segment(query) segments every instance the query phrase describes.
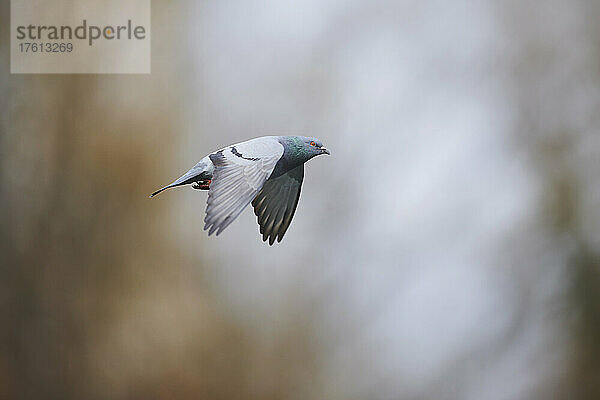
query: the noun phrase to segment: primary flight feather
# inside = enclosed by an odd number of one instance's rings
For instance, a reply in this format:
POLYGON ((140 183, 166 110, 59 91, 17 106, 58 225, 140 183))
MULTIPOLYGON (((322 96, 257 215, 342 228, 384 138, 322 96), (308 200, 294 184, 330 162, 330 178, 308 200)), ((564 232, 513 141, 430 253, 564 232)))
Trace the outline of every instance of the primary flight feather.
POLYGON ((191 184, 194 189, 208 190, 207 206, 204 221, 204 230, 208 230, 208 235, 219 235, 251 202, 254 209, 263 239, 271 245, 276 241, 281 241, 290 224, 297 206, 304 174, 304 163, 317 155, 330 154, 316 138, 297 136, 264 136, 229 146, 212 153, 205 157, 186 173, 170 184, 151 194, 150 198, 169 188, 191 184))

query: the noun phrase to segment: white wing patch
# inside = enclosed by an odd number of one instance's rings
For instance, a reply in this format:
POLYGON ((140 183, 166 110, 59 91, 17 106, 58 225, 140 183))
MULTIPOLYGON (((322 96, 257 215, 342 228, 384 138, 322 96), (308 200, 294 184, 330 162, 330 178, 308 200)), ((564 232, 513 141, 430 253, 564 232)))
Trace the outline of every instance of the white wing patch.
POLYGON ((248 205, 260 190, 271 174, 275 166, 283 154, 283 147, 275 138, 258 138, 222 149, 209 156, 215 167, 208 195, 204 230, 208 230, 208 235, 216 232, 217 236, 232 222, 233 222, 248 205))

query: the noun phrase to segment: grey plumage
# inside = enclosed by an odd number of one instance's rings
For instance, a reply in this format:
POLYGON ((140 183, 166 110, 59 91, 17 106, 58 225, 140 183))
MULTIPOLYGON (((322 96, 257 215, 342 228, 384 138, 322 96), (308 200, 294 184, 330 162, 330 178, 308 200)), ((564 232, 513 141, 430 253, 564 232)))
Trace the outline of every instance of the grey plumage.
POLYGON ((314 156, 329 153, 316 138, 293 136, 266 136, 253 139, 223 148, 205 157, 189 171, 170 184, 153 193, 150 198, 169 188, 191 184, 195 189, 209 189, 206 211, 204 230, 208 230, 209 236, 215 233, 219 235, 252 202, 264 241, 268 240, 270 245, 282 239, 290 224, 298 204, 304 173, 304 163, 314 156))
POLYGON ((263 234, 263 240, 266 241, 269 237, 269 244, 272 245, 276 238, 280 242, 283 237, 290 224, 296 209, 299 199, 304 173, 304 166, 303 164, 276 178, 272 179, 266 181, 261 190, 252 202, 260 227, 260 233, 263 234))

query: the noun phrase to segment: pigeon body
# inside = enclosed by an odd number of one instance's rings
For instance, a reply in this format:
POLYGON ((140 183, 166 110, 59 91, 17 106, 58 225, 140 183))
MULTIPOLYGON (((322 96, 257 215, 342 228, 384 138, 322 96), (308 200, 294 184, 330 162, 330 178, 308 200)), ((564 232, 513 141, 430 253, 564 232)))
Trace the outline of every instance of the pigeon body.
POLYGON ((264 136, 229 146, 208 155, 182 176, 149 196, 152 197, 169 188, 191 184, 194 189, 208 190, 208 194, 204 230, 208 230, 209 236, 215 233, 219 235, 251 202, 258 221, 264 242, 268 239, 270 245, 282 239, 290 224, 297 206, 304 174, 304 163, 319 154, 330 154, 316 138, 297 136, 264 136))

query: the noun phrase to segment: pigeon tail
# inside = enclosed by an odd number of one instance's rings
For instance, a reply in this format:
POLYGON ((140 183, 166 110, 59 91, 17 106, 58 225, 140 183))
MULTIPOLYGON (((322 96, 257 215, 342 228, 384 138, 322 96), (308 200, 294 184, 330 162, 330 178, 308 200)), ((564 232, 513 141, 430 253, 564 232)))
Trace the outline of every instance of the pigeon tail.
POLYGON ((212 175, 214 170, 214 166, 208 157, 206 157, 202 160, 191 169, 183 175, 168 185, 163 187, 149 195, 149 199, 157 195, 163 191, 170 188, 191 184, 196 182, 200 182, 205 181, 212 179, 212 175))
POLYGON ((185 182, 177 183, 173 182, 173 183, 166 186, 156 191, 149 195, 149 198, 151 198, 168 189, 171 188, 184 185, 193 183, 195 181, 191 181, 189 182, 185 182))

